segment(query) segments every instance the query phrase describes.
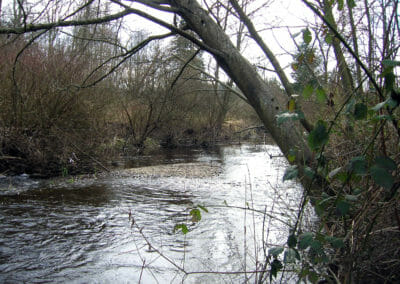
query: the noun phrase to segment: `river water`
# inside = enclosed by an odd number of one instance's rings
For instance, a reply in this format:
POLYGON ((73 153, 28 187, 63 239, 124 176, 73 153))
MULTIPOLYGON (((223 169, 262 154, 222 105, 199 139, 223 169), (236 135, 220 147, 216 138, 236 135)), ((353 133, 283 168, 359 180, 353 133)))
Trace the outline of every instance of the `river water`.
POLYGON ((25 176, 12 178, 0 177, 0 283, 140 283, 243 283, 247 278, 254 279, 255 275, 250 273, 230 273, 255 270, 263 259, 264 251, 276 245, 283 245, 287 239, 289 224, 295 218, 301 195, 301 186, 291 182, 282 183, 282 177, 287 164, 276 145, 238 145, 234 146, 221 146, 208 151, 191 149, 183 151, 170 151, 162 154, 132 159, 126 163, 128 169, 119 169, 109 174, 77 178, 62 178, 43 181, 32 180, 25 176), (192 223, 190 210, 199 205, 206 207, 208 212, 202 211, 202 220, 192 223), (176 224, 186 224, 190 231, 186 235, 173 231, 176 224), (185 277, 180 268, 190 273, 185 277))

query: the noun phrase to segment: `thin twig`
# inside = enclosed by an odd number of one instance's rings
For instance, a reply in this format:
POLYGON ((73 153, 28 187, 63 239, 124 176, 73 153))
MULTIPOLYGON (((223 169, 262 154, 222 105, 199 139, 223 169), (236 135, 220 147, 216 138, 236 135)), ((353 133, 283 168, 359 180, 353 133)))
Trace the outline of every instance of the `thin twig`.
POLYGON ((184 64, 175 78, 171 84, 170 89, 173 89, 174 86, 180 77, 183 73, 186 68, 195 58, 199 53, 201 50, 202 49, 197 49, 193 54, 184 64))

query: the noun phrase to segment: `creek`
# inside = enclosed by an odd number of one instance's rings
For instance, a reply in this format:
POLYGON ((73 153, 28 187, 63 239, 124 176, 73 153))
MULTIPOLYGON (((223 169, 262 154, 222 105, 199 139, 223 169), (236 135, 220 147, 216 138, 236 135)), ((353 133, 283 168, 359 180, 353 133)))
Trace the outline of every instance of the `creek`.
POLYGON ((282 183, 282 177, 287 163, 276 145, 243 145, 218 146, 210 150, 190 149, 165 151, 155 155, 132 158, 124 162, 124 167, 107 174, 100 174, 89 177, 59 178, 47 180, 33 180, 26 176, 0 178, 0 283, 165 283, 243 283, 246 278, 255 277, 250 273, 224 273, 254 270, 263 260, 263 253, 273 246, 286 244, 290 221, 295 220, 301 196, 301 186, 293 182, 282 183), (207 208, 208 213, 201 210, 202 218, 199 222, 192 222, 190 212, 197 204, 207 208), (190 231, 185 236, 181 231, 173 232, 176 224, 186 224, 190 231), (185 276, 176 266, 193 273, 185 276), (174 262, 175 266, 164 257, 174 262))

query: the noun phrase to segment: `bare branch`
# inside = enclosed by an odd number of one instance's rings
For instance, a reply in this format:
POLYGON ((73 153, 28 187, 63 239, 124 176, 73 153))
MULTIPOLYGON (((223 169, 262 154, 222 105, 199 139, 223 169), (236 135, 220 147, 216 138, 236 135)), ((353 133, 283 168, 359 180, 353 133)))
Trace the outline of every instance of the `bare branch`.
POLYGON ((26 21, 28 16, 27 15, 23 6, 23 2, 22 4, 21 0, 17 0, 18 5, 20 10, 22 11, 23 17, 23 24, 25 28, 26 26, 26 21))
POLYGON ((89 25, 105 23, 119 19, 125 16, 133 13, 132 11, 124 10, 124 11, 98 18, 85 20, 76 20, 66 21, 62 20, 57 22, 40 24, 27 24, 26 27, 18 27, 14 28, 4 27, 0 27, 0 34, 22 34, 27 33, 44 30, 49 30, 58 27, 84 26, 89 25))
MULTIPOLYGON (((236 90, 227 84, 221 81, 217 78, 209 73, 200 68, 189 63, 188 66, 189 66, 194 69, 199 71, 210 78, 217 82, 226 88, 246 103, 249 104, 248 100, 246 98, 242 93, 237 90, 236 90)), ((185 60, 176 55, 174 57, 182 61, 183 62, 185 62, 185 60)))
POLYGON ((115 56, 110 58, 101 64, 93 70, 92 71, 86 78, 83 82, 80 88, 88 88, 93 86, 103 80, 116 70, 118 67, 132 56, 143 48, 152 41, 154 40, 158 40, 166 38, 173 35, 173 33, 169 33, 165 34, 153 36, 151 36, 144 40, 128 51, 121 55, 115 56), (121 61, 110 69, 108 72, 95 81, 87 85, 84 84, 90 79, 90 78, 94 73, 113 60, 120 57, 123 57, 121 61))
POLYGON ((89 38, 75 35, 64 31, 60 31, 60 33, 64 34, 75 39, 83 40, 88 41, 95 42, 99 42, 104 43, 115 46, 126 52, 128 52, 128 49, 120 44, 116 42, 111 41, 106 38, 89 38))
POLYGON ((119 5, 124 8, 129 14, 135 14, 151 21, 170 30, 171 31, 180 35, 191 41, 203 49, 210 52, 214 54, 221 54, 221 52, 207 45, 206 44, 195 37, 179 28, 151 15, 140 10, 136 9, 124 4, 121 2, 117 0, 109 0, 112 2, 119 5))
POLYGON ((172 83, 170 87, 170 89, 172 89, 179 78, 183 73, 186 68, 190 63, 190 62, 194 60, 194 58, 198 55, 201 50, 202 49, 198 49, 184 64, 180 70, 178 74, 172 83))

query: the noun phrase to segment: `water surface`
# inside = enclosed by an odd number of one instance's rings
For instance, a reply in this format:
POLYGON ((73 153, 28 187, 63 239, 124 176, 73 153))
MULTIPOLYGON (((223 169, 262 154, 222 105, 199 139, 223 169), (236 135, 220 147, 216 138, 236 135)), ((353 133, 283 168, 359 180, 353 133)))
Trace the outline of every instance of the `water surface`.
POLYGON ((275 245, 283 245, 286 241, 288 230, 287 223, 294 219, 301 194, 301 188, 293 182, 281 182, 286 163, 277 147, 273 145, 239 145, 235 146, 222 146, 212 150, 190 150, 132 159, 127 163, 127 167, 152 166, 164 164, 162 173, 157 173, 157 166, 139 170, 120 169, 110 174, 89 178, 74 179, 68 178, 45 181, 33 181, 23 175, 13 179, 0 177, 0 283, 38 282, 43 283, 139 283, 186 283, 208 283, 243 282, 246 277, 255 277, 250 274, 229 274, 195 273, 184 277, 176 265, 188 272, 228 272, 254 270, 263 257, 263 251, 275 245), (204 205, 209 212, 202 212, 202 221, 195 223, 191 222, 190 210, 198 205, 204 205), (190 232, 185 235, 174 231, 175 224, 187 224, 190 232), (174 262, 176 267, 155 251, 153 247, 174 262), (245 208, 254 208, 268 215, 258 213, 245 208), (201 174, 190 174, 196 168, 201 174))

